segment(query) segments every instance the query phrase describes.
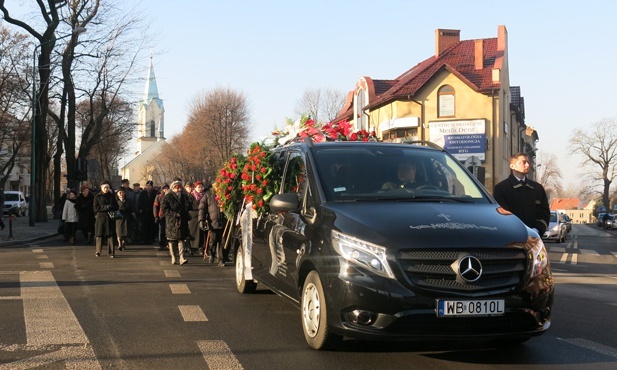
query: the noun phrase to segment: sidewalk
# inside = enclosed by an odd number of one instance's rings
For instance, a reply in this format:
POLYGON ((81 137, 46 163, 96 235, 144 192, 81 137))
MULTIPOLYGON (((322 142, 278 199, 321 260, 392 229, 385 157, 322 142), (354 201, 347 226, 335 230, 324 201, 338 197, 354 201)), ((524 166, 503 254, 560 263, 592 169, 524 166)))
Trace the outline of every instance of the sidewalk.
POLYGON ((60 220, 54 219, 48 214, 48 222, 36 222, 34 227, 29 227, 29 217, 27 216, 13 217, 12 226, 12 237, 10 237, 11 231, 8 216, 3 216, 3 220, 5 224, 4 230, 0 231, 0 247, 7 247, 28 245, 39 240, 48 238, 54 236, 61 237, 57 232, 60 220))

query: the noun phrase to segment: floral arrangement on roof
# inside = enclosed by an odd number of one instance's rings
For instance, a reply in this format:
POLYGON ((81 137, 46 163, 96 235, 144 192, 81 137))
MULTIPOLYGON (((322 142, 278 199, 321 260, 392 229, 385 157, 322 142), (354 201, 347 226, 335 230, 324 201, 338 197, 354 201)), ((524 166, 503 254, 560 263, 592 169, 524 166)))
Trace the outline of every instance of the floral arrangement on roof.
POLYGON ((272 136, 251 144, 246 156, 239 154, 234 155, 227 161, 219 172, 214 185, 216 197, 222 210, 228 219, 233 219, 243 206, 242 203, 252 203, 252 208, 258 216, 269 210, 268 204, 271 197, 278 192, 280 183, 280 174, 275 169, 272 149, 278 146, 287 144, 292 141, 309 137, 315 142, 332 141, 376 141, 375 132, 363 130, 353 131, 353 125, 345 121, 320 125, 306 115, 295 121, 287 120, 287 124, 283 130, 274 129, 272 136))

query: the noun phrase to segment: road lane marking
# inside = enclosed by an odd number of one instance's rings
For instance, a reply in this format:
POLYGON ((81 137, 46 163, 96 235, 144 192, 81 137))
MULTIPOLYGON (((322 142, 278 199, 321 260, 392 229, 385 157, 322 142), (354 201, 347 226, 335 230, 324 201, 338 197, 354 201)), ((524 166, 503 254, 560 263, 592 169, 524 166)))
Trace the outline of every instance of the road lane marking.
POLYGON ((50 271, 30 271, 20 273, 21 292, 28 345, 89 344, 88 339, 53 277, 50 271))
MULTIPOLYGON (((6 350, 29 350, 33 348, 52 351, 47 353, 0 365, 0 370, 9 369, 28 369, 36 367, 45 367, 52 363, 64 362, 65 368, 74 370, 83 369, 101 369, 92 347, 83 330, 50 271, 28 271, 19 273, 20 281, 20 296, 9 298, 22 300, 26 338, 26 344, 12 344, 2 348, 6 350)), ((10 297, 1 297, 5 299, 10 297)))
POLYGON ((39 264, 40 268, 54 268, 54 264, 51 262, 40 262, 39 264))
POLYGON ((37 254, 36 259, 47 259, 50 258, 46 255, 38 255, 37 254))
POLYGON ((43 249, 37 248, 39 249, 33 249, 32 252, 35 253, 42 253, 44 252, 43 249))
POLYGON ((199 322, 208 321, 207 317, 202 310, 198 305, 182 305, 178 306, 182 316, 185 322, 199 322))
POLYGON ((212 369, 227 369, 231 370, 236 369, 244 369, 228 346, 224 341, 216 340, 212 340, 210 341, 198 341, 197 343, 209 368, 212 369))
POLYGON ((180 277, 180 274, 178 270, 164 270, 165 277, 170 278, 176 278, 180 277))
POLYGON ((557 339, 571 344, 579 347, 593 351, 597 353, 601 354, 617 359, 617 349, 615 348, 598 343, 581 338, 565 339, 561 338, 557 338, 557 339))
POLYGON ((616 257, 617 257, 617 252, 615 252, 611 251, 612 254, 616 257))
POLYGON ((172 292, 172 294, 189 294, 191 293, 187 285, 185 284, 170 284, 170 288, 172 292))
POLYGON ((562 257, 559 262, 561 264, 565 264, 567 260, 568 254, 569 253, 564 253, 562 256, 562 257))
POLYGON ((577 258, 578 254, 574 253, 572 255, 571 264, 576 265, 577 263, 577 258))

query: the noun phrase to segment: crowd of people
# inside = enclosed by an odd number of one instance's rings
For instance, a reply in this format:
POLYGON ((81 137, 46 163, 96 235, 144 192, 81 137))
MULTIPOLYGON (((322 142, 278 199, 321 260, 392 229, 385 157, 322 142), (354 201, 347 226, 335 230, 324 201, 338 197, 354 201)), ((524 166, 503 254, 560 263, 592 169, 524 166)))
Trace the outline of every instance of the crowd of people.
POLYGON ((187 256, 202 256, 210 262, 223 267, 227 258, 221 239, 225 222, 211 185, 200 181, 182 183, 181 179, 175 179, 170 183, 155 188, 153 181, 147 181, 143 190, 139 183, 130 184, 129 179, 124 179, 117 190, 113 190, 109 181, 102 181, 96 190, 85 184, 78 191, 68 188, 54 206, 54 217, 60 219, 59 231, 68 243, 75 244, 78 234, 82 234, 84 243, 90 245, 94 244, 96 257, 102 256, 103 246, 107 246, 107 255, 111 258, 116 257, 116 250, 123 251, 132 245, 151 245, 157 242, 160 250, 169 250, 172 264, 185 265, 188 261, 187 256))

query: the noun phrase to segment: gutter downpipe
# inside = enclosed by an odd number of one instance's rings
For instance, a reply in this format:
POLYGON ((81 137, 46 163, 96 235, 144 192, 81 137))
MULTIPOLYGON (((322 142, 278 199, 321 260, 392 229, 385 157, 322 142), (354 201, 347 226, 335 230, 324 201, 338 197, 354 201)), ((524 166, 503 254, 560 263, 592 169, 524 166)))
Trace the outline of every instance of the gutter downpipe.
MULTIPOLYGON (((493 189, 497 182, 496 179, 496 149, 495 151, 496 145, 496 138, 495 125, 493 124, 492 133, 492 144, 491 148, 492 166, 492 186, 490 190, 491 196, 493 193, 493 189)), ((499 101, 499 94, 496 99, 495 91, 496 92, 500 91, 497 89, 491 90, 491 95, 493 103, 492 105, 493 113, 493 123, 496 122, 498 121, 496 106, 495 101, 499 101)), ((499 122, 498 123, 497 129, 500 130, 499 126, 503 123, 499 122)))
POLYGON ((421 124, 422 128, 421 132, 421 136, 420 140, 424 141, 425 139, 425 128, 426 130, 425 121, 425 108, 424 104, 415 100, 411 99, 410 95, 407 96, 407 97, 409 101, 413 102, 417 104, 421 107, 421 124))

